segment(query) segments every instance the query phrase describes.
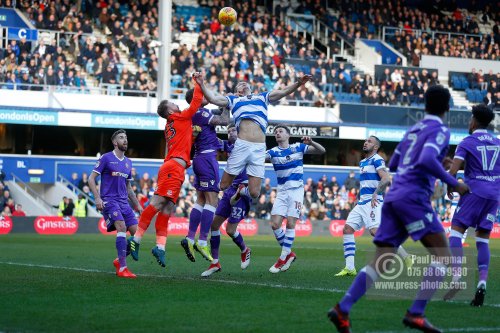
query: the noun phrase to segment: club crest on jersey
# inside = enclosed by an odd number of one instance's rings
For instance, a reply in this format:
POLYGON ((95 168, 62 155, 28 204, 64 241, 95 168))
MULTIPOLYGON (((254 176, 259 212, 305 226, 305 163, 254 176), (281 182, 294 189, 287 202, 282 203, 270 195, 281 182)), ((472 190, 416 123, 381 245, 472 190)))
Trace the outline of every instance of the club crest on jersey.
POLYGON ((436 138, 436 142, 440 145, 442 145, 444 142, 446 137, 445 136, 443 133, 439 133, 436 138))
POLYGON ((113 212, 113 216, 115 216, 115 217, 119 214, 116 212, 117 211, 113 212))

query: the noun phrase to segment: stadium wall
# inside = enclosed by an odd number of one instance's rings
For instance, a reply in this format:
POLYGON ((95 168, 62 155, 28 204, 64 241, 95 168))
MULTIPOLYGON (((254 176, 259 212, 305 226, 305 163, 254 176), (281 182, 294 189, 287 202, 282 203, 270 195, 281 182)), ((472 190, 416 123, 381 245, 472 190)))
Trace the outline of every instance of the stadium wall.
POLYGON ((439 68, 439 78, 442 80, 447 80, 449 71, 466 72, 471 72, 474 67, 477 71, 478 70, 482 69, 485 74, 490 70, 492 70, 494 74, 500 72, 500 66, 498 61, 488 60, 484 60, 465 58, 446 57, 438 56, 422 55, 420 66, 426 68, 439 68))
MULTIPOLYGON (((106 231, 106 224, 104 218, 82 218, 50 216, 38 216, 36 217, 0 217, 0 236, 15 233, 35 233, 43 235, 101 234, 105 236, 111 236, 116 234, 116 231, 110 233, 106 231)), ((296 237, 322 236, 331 237, 342 237, 342 231, 345 224, 345 220, 299 220, 296 225, 296 237)), ((272 235, 269 221, 257 219, 245 219, 240 222, 238 229, 243 236, 248 237, 259 235, 272 235)), ((175 236, 184 236, 188 233, 189 223, 189 218, 171 217, 169 222, 168 231, 168 235, 175 236)), ((490 238, 500 238, 500 225, 495 224, 490 238)), ((355 233, 356 236, 369 236, 369 232, 363 228, 355 233)), ((451 227, 450 222, 442 222, 448 234, 451 227)), ((225 229, 226 223, 221 226, 221 232, 226 235, 225 229)), ((150 228, 148 233, 153 234, 155 229, 150 228)))
MULTIPOLYGON (((13 174, 20 178, 22 181, 30 183, 54 183, 58 180, 58 176, 61 175, 67 179, 71 179, 71 175, 74 171, 80 175, 84 172, 90 174, 98 158, 96 157, 64 157, 56 156, 0 154, 0 168, 6 175, 6 180, 11 180, 13 174)), ((311 177, 316 181, 326 174, 329 180, 332 176, 336 176, 338 181, 343 183, 351 170, 359 174, 359 167, 326 166, 304 165, 304 179, 311 177)), ((156 175, 163 161, 159 159, 148 159, 134 158, 132 162, 139 176, 146 172, 152 175, 156 175)), ((271 178, 271 185, 276 186, 277 184, 275 172, 271 164, 266 163, 265 172, 265 177, 271 178)), ((219 162, 219 170, 221 175, 226 164, 225 162, 219 162)), ((192 167, 187 170, 188 175, 193 174, 192 167)))

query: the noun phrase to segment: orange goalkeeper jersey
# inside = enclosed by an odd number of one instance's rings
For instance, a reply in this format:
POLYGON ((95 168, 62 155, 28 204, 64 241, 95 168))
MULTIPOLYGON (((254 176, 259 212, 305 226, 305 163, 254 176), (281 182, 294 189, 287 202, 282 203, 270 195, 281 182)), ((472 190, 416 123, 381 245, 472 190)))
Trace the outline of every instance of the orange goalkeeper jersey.
POLYGON ((193 98, 188 108, 182 112, 173 114, 168 117, 166 126, 165 127, 165 135, 168 151, 165 161, 175 158, 179 158, 185 161, 188 167, 191 165, 190 158, 192 143, 192 118, 201 106, 203 95, 201 89, 198 84, 195 83, 194 93, 193 98))

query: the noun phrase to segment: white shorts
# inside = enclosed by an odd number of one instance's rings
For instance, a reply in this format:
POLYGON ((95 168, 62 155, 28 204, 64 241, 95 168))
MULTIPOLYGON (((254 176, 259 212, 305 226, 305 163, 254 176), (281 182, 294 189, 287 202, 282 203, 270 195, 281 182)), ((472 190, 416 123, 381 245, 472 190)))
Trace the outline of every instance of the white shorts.
POLYGON ((278 191, 271 213, 271 215, 277 215, 285 217, 292 217, 299 218, 301 213, 304 195, 304 187, 294 188, 286 190, 278 191))
POLYGON ((227 161, 225 172, 231 175, 239 175, 246 168, 246 174, 263 179, 265 174, 265 165, 266 147, 265 143, 256 143, 243 140, 238 138, 235 143, 234 147, 227 161))
POLYGON ((381 220, 381 215, 382 207, 383 203, 379 202, 379 204, 374 208, 371 207, 371 202, 361 205, 357 204, 349 214, 346 224, 352 227, 356 231, 360 230, 364 226, 369 230, 374 228, 378 228, 380 224, 381 220))

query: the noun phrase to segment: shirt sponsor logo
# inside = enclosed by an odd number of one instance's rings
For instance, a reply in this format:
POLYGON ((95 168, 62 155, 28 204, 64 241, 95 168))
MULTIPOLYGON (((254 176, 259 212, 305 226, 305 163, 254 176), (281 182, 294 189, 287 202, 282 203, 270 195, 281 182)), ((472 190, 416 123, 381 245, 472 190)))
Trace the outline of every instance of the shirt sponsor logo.
POLYGON ((11 232, 13 225, 11 218, 7 216, 0 216, 0 234, 7 234, 11 232))
POLYGON ((425 229, 425 224, 423 220, 419 220, 414 222, 413 222, 405 226, 409 234, 425 229))
POLYGON ((207 188, 208 186, 208 182, 200 182, 200 187, 204 187, 207 188))
POLYGON ((46 235, 53 234, 65 234, 67 235, 76 233, 78 229, 78 222, 75 217, 69 217, 47 216, 38 216, 34 221, 34 227, 37 233, 46 235))
POLYGON ((113 176, 120 176, 126 178, 128 178, 128 174, 119 172, 117 171, 115 171, 110 174, 113 176))

